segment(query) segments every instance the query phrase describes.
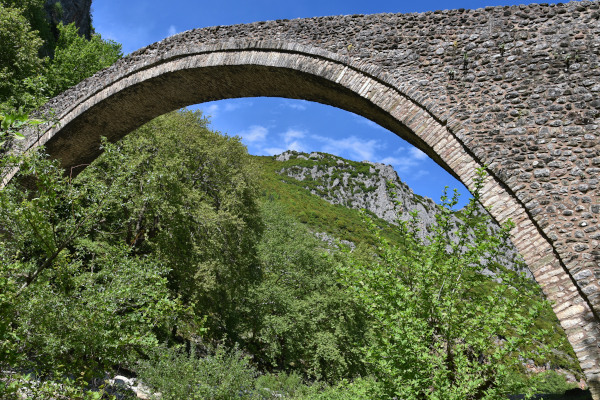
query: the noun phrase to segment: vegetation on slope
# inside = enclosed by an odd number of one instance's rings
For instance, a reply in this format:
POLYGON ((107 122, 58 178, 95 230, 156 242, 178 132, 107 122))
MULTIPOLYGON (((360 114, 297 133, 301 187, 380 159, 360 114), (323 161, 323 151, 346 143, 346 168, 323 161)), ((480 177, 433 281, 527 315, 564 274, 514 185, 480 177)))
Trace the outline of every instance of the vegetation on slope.
MULTIPOLYGON (((534 338, 529 329, 544 302, 519 281, 519 296, 514 298, 509 286, 491 283, 483 274, 460 273, 461 269, 480 267, 479 254, 492 254, 501 241, 481 227, 467 264, 443 250, 448 245, 446 231, 425 243, 401 226, 397 250, 391 253, 375 225, 366 228, 378 249, 365 240, 349 255, 317 240, 308 228, 288 214, 294 210, 282 200, 305 201, 299 187, 270 178, 278 196, 261 196, 257 170, 260 164, 247 155, 239 140, 212 133, 199 113, 184 111, 162 116, 116 144, 105 144, 105 154, 73 181, 64 176, 56 165, 38 154, 25 159, 19 174, 37 183, 34 188, 14 184, 0 192, 1 209, 2 321, 0 333, 3 370, 13 374, 2 381, 6 398, 16 386, 35 390, 36 382, 54 380, 73 391, 84 389, 67 379, 70 374, 80 375, 84 386, 116 368, 135 372, 167 398, 180 397, 181 382, 158 379, 158 370, 183 378, 179 370, 195 365, 200 371, 185 376, 200 381, 186 385, 190 398, 202 398, 215 389, 214 398, 230 398, 241 386, 213 387, 199 384, 203 376, 223 374, 225 381, 245 382, 244 398, 267 398, 280 389, 287 398, 338 398, 340 386, 352 381, 358 397, 391 398, 400 394, 414 398, 436 398, 438 393, 473 393, 474 398, 500 398, 514 388, 522 361, 543 356, 547 338, 534 338), (457 272, 468 296, 442 284, 439 292, 451 290, 456 318, 442 311, 432 318, 409 312, 438 290, 435 285, 457 272), (442 375, 424 367, 424 360, 407 363, 392 355, 420 353, 436 366, 449 365, 439 350, 452 343, 467 352, 453 351, 456 365, 470 361, 468 369, 455 368, 442 375), (426 290, 414 306, 396 290, 399 276, 426 290), (484 371, 487 377, 478 385, 462 385, 473 380, 455 378, 469 371, 484 371), (414 334, 401 333, 413 325, 413 332, 433 332, 431 347, 414 334), (23 381, 23 371, 35 371, 36 378, 29 384, 23 381), (250 381, 250 377, 262 376, 264 387, 250 381), (424 321, 430 321, 433 331, 419 328, 424 321), (487 342, 472 335, 479 327, 487 342), (449 330, 457 336, 439 336, 449 330), (295 380, 294 388, 281 388, 295 380), (473 337, 476 343, 459 339, 473 337)), ((338 209, 309 193, 306 201, 326 210, 338 209)), ((507 283, 520 278, 509 270, 500 272, 507 283)), ((444 296, 439 299, 446 308, 451 304, 444 296)), ((478 218, 473 227, 486 223, 478 218)))
MULTIPOLYGON (((496 251, 500 241, 482 229, 467 264, 445 247, 450 245, 444 232, 428 241, 417 239, 406 224, 397 229, 376 218, 370 228, 359 212, 325 202, 305 189, 322 190, 316 182, 299 184, 275 173, 283 166, 266 157, 252 161, 239 141, 211 132, 201 114, 183 111, 158 118, 118 144, 105 144, 105 154, 74 181, 65 176, 56 163, 37 153, 18 158, 2 156, 0 168, 21 164, 19 178, 0 194, 0 398, 20 397, 88 399, 115 398, 117 389, 104 385, 102 377, 123 372, 137 375, 164 399, 194 398, 307 399, 422 398, 502 398, 506 393, 541 388, 537 381, 526 377, 520 367, 527 358, 547 359, 542 349, 563 339, 548 335, 535 341, 531 335, 532 317, 546 309, 538 293, 524 284, 500 285, 479 274, 458 272, 472 268, 486 251, 496 251), (359 244, 350 255, 315 238, 313 232, 323 232, 359 244), (453 287, 438 277, 452 277, 453 287)), ((54 45, 54 59, 39 59, 42 44, 34 30, 39 0, 15 1, 0 1, 0 53, 18 62, 0 66, 5 85, 1 93, 2 134, 11 134, 28 121, 26 111, 120 57, 120 46, 100 39, 83 40, 74 34, 74 27, 56 27, 62 35, 54 45)), ((372 174, 364 164, 355 163, 350 174, 372 174)), ((521 279, 507 270, 505 282, 521 279)), ((479 216, 469 226, 476 227, 484 222, 479 216)), ((368 192, 371 187, 358 185, 357 190, 368 192)))
MULTIPOLYGON (((261 181, 262 195, 263 199, 277 200, 286 211, 300 222, 306 225, 315 232, 325 232, 341 240, 346 240, 356 244, 364 243, 372 246, 376 244, 376 238, 364 223, 364 217, 360 211, 342 205, 329 203, 320 197, 309 192, 313 188, 310 181, 301 181, 279 173, 281 169, 293 166, 305 166, 310 168, 320 165, 320 161, 295 159, 284 162, 276 161, 274 157, 255 157, 262 173, 260 177, 261 181)), ((377 217, 371 213, 370 216, 376 225, 383 231, 383 235, 391 241, 399 240, 399 235, 396 229, 387 222, 377 217)), ((368 172, 368 165, 357 163, 363 169, 368 172)))
MULTIPOLYGON (((270 199, 277 199, 287 213, 310 228, 314 232, 325 232, 341 240, 348 240, 356 244, 366 244, 370 246, 378 242, 376 236, 365 222, 365 215, 358 210, 339 205, 332 204, 324 199, 332 197, 331 190, 332 182, 343 179, 343 173, 349 175, 348 186, 362 190, 360 183, 372 179, 375 174, 371 164, 346 160, 336 156, 320 153, 310 157, 307 153, 288 152, 289 156, 284 159, 280 157, 256 157, 263 172, 261 185, 263 197, 268 195, 270 199), (307 169, 321 176, 316 179, 305 179, 307 169), (338 168, 343 166, 342 174, 338 168), (351 225, 349 231, 344 228, 351 225), (307 218, 308 213, 314 218, 307 218)), ((545 332, 548 343, 554 343, 554 349, 543 356, 532 354, 532 364, 545 365, 570 371, 574 371, 577 376, 581 376, 575 355, 550 305, 541 308, 532 328, 533 332, 545 332)), ((380 235, 390 243, 400 243, 405 236, 396 226, 377 217, 371 212, 367 212, 368 217, 377 228, 380 235)), ((471 229, 475 226, 489 225, 491 223, 489 215, 478 210, 467 215, 467 208, 452 212, 471 229)), ((395 184, 388 180, 388 191, 393 199, 393 191, 400 190, 407 201, 414 204, 423 203, 429 205, 431 201, 415 194, 401 181, 395 184)), ((533 296, 542 297, 541 291, 533 279, 521 282, 533 296)), ((490 279, 483 284, 481 290, 486 293, 495 290, 496 282, 490 279)), ((510 260, 513 269, 520 271, 526 270, 524 263, 518 258, 510 260)), ((451 230, 457 230, 460 226, 453 219, 451 230)), ((506 265, 496 265, 492 268, 506 268, 506 265)), ((441 210, 438 205, 433 207, 441 210)))

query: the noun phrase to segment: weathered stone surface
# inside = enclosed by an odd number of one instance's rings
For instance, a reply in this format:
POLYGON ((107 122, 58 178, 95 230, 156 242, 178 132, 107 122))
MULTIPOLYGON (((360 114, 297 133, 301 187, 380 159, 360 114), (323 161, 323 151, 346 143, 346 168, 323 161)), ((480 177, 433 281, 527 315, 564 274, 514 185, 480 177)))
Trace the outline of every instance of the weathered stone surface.
MULTIPOLYGON (((307 182, 306 190, 332 204, 338 204, 350 208, 367 211, 393 225, 400 221, 411 221, 413 212, 417 213, 417 236, 424 238, 432 234, 440 209, 432 199, 414 194, 407 184, 401 181, 393 167, 385 164, 366 161, 360 162, 353 162, 334 155, 316 152, 308 154, 295 151, 287 151, 275 157, 276 161, 285 161, 297 159, 315 161, 311 168, 306 163, 288 164, 277 172, 281 175, 285 175, 301 182, 307 182)), ((517 267, 515 261, 518 251, 509 239, 505 244, 502 254, 497 255, 494 261, 510 269, 517 267)), ((453 226, 465 224, 457 212, 450 217, 453 226)), ((491 219, 487 227, 490 232, 499 232, 501 227, 491 219)), ((317 236, 331 244, 332 238, 320 232, 317 236)), ((457 243, 459 239, 452 229, 449 238, 457 243)), ((485 268, 481 272, 487 275, 495 275, 492 270, 485 268)), ((481 204, 477 212, 489 215, 481 204)), ((517 269, 533 279, 533 275, 527 270, 517 269)), ((474 239, 474 235, 469 236, 474 239)))
POLYGON ((273 21, 188 31, 141 49, 49 102, 46 110, 53 110, 59 125, 30 133, 25 147, 43 146, 75 173, 99 154, 99 136, 116 140, 157 115, 189 104, 232 97, 275 96, 304 99, 329 104, 366 116, 414 144, 472 189, 475 169, 484 165, 489 174, 481 199, 498 221, 514 220, 513 241, 548 297, 561 309, 576 307, 577 313, 561 321, 585 371, 596 400, 600 398, 600 352, 599 348, 600 276, 599 212, 600 134, 600 1, 580 1, 562 4, 497 7, 473 10, 448 10, 415 14, 395 14, 359 15, 273 21))
MULTIPOLYGON (((92 0, 46 0, 45 7, 48 19, 52 24, 54 26, 61 22, 65 24, 75 23, 75 24, 79 30, 79 34, 89 39, 91 36, 92 27, 91 22, 91 8, 92 0)), ((58 31, 54 31, 57 40, 58 31)))
POLYGON ((276 156, 277 161, 285 161, 292 159, 299 159, 328 160, 322 165, 317 164, 311 168, 297 165, 282 168, 278 173, 282 175, 286 175, 300 181, 309 180, 313 183, 319 183, 315 189, 307 188, 311 193, 320 197, 332 204, 338 204, 359 210, 363 209, 388 222, 394 224, 399 220, 407 220, 411 219, 410 212, 416 211, 418 215, 420 233, 423 237, 435 223, 438 210, 434 201, 429 198, 415 195, 407 185, 401 181, 393 167, 385 164, 366 161, 350 164, 348 160, 329 154, 314 152, 308 155, 294 151, 288 151, 276 156), (362 166, 364 171, 358 171, 356 166, 362 166))

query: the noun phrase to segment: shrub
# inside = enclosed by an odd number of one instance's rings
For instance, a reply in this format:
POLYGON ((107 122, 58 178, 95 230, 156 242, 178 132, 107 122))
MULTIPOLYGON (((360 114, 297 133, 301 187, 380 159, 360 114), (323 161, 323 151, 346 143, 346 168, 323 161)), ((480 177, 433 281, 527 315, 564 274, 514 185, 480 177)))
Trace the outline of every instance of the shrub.
POLYGON ((162 400, 206 400, 253 399, 257 398, 254 390, 255 380, 258 375, 257 371, 250 365, 249 359, 236 347, 228 351, 224 346, 218 346, 204 357, 200 357, 197 351, 186 352, 179 348, 169 348, 162 346, 152 352, 148 360, 140 361, 135 368, 139 378, 145 384, 151 387, 154 392, 160 392, 162 400))
POLYGON ((546 304, 536 291, 527 290, 532 284, 523 276, 511 270, 493 266, 491 262, 504 248, 510 227, 506 227, 497 234, 489 233, 486 219, 478 215, 476 203, 485 177, 481 170, 473 198, 463 213, 467 222, 453 231, 452 208, 457 202, 457 194, 450 200, 444 195, 433 233, 423 239, 418 234, 416 212, 410 222, 398 221, 402 237, 399 245, 392 245, 380 238, 381 257, 373 262, 357 258, 339 272, 345 277, 344 283, 352 288, 372 316, 374 337, 366 347, 365 359, 372 365, 379 380, 384 384, 387 397, 454 400, 471 399, 501 399, 510 393, 510 373, 521 365, 521 360, 543 351, 542 331, 538 331, 539 339, 530 331, 536 317, 546 304), (480 272, 485 268, 494 270, 494 280, 480 272))

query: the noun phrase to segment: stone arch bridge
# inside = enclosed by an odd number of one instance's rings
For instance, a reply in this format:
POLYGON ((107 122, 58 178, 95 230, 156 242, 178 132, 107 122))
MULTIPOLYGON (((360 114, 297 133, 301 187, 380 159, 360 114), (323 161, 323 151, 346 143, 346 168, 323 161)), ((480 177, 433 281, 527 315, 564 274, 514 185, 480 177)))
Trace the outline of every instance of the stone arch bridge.
POLYGON ((354 15, 265 22, 188 31, 143 48, 48 102, 46 111, 51 110, 60 124, 27 134, 26 149, 42 145, 68 169, 78 169, 98 156, 101 135, 115 141, 157 115, 191 104, 234 97, 273 96, 311 100, 331 105, 365 116, 416 145, 471 189, 476 167, 485 166, 489 175, 481 198, 500 224, 510 218, 516 223, 511 237, 548 298, 555 302, 554 309, 574 349, 596 400, 600 399, 600 77, 600 1, 583 1, 552 5, 536 5, 404 14, 354 15))

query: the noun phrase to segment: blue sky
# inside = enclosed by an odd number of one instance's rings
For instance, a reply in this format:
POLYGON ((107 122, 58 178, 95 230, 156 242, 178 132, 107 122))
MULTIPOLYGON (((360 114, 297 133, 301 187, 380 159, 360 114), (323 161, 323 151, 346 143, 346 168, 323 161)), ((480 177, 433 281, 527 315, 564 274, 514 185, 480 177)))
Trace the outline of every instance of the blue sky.
MULTIPOLYGON (((287 149, 302 151, 323 151, 358 161, 369 160, 393 165, 401 178, 417 193, 438 200, 444 187, 457 188, 463 194, 461 205, 468 199, 467 189, 422 152, 376 124, 357 115, 332 107, 305 101, 276 98, 243 98, 206 103, 195 106, 211 117, 212 128, 232 136, 240 136, 251 154, 260 155, 277 154, 287 149)), ((245 1, 241 0, 194 1, 189 0, 94 0, 92 5, 93 23, 96 31, 106 39, 111 39, 121 43, 125 54, 179 32, 196 28, 279 19, 288 19, 332 15, 365 14, 385 12, 421 12, 440 9, 473 8, 502 5, 528 4, 532 1, 462 0, 441 1, 437 0, 403 1, 381 0, 312 0, 308 1, 264 0, 245 1)))

